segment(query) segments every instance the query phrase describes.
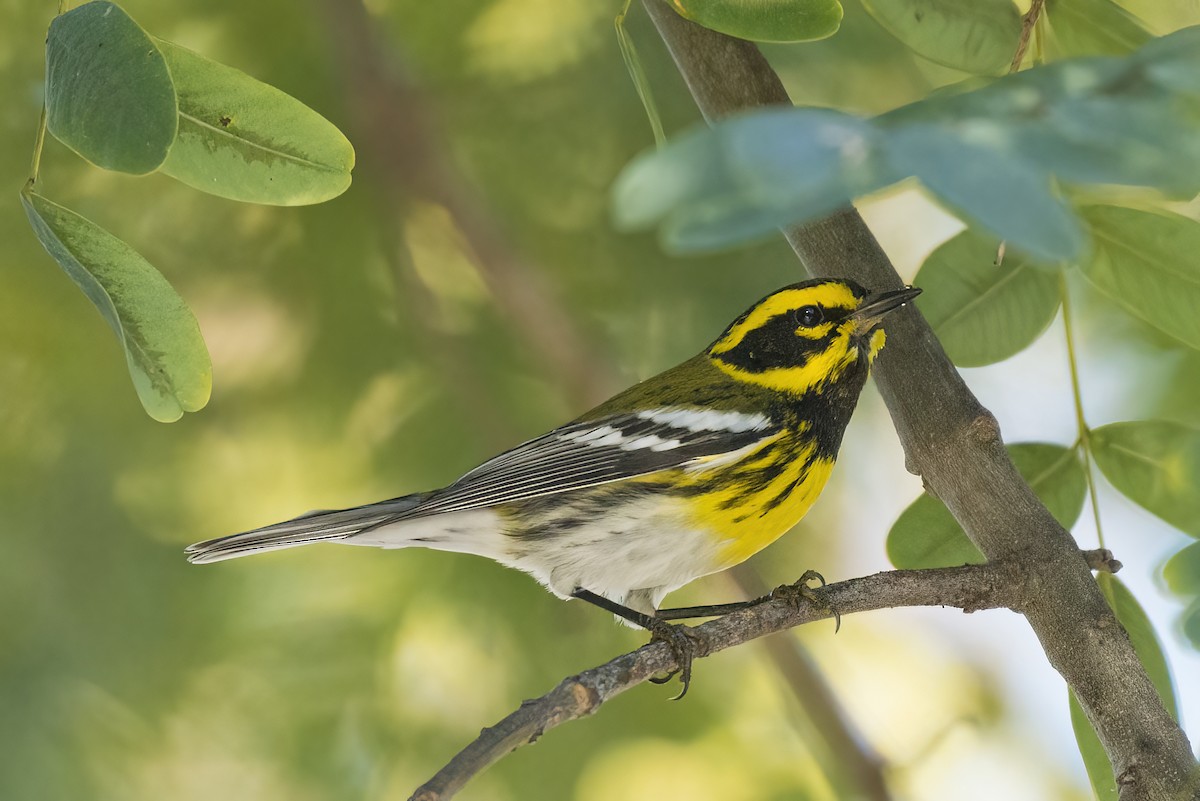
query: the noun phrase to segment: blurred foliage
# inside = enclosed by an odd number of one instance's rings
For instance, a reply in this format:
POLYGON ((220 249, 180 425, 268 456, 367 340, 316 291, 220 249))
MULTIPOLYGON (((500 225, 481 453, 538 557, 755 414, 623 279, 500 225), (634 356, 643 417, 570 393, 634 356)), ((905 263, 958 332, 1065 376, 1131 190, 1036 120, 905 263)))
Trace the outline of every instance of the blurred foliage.
POLYGON ((1124 58, 1083 58, 1043 63, 983 85, 966 82, 870 119, 838 110, 761 108, 697 128, 659 150, 641 155, 624 170, 613 191, 616 220, 630 230, 659 226, 666 248, 682 253, 727 247, 765 236, 782 226, 818 219, 840 205, 912 177, 964 218, 1048 263, 1086 260, 1088 239, 1058 183, 1142 186, 1189 198, 1200 190, 1200 147, 1192 134, 1200 118, 1200 26, 1192 26, 1148 43, 1124 58))
MULTIPOLYGON (((585 372, 614 389, 691 356, 752 300, 798 277, 794 256, 781 240, 718 256, 666 259, 651 236, 617 235, 610 226, 608 191, 622 166, 653 141, 611 29, 618 7, 586 0, 447 0, 438 4, 368 0, 370 36, 345 47, 351 3, 125 2, 145 29, 295 95, 346 131, 361 157, 350 191, 321 206, 287 209, 238 204, 198 193, 160 174, 134 180, 89 167, 52 139, 42 159, 41 190, 130 242, 167 277, 195 312, 213 358, 214 397, 205 411, 165 428, 141 414, 124 373, 124 356, 84 297, 55 269, 31 233, 17 198, 42 99, 45 34, 56 5, 0 0, 0 177, 0 223, 6 291, 0 294, 0 601, 9 612, 0 622, 0 798, 401 799, 487 724, 564 677, 643 642, 594 610, 556 601, 526 577, 469 556, 318 547, 200 570, 182 561, 184 544, 322 507, 347 506, 445 483, 493 452, 566 419, 597 398, 584 381, 567 381, 523 323, 534 312, 505 305, 503 281, 542 282, 590 350, 585 372), (523 274, 500 277, 449 201, 417 181, 394 180, 388 159, 423 145, 390 136, 386 108, 427 122, 437 149, 421 163, 444 159, 523 274), (349 76, 373 57, 383 78, 413 89, 379 96, 349 76)), ((643 687, 502 761, 464 791, 465 799, 665 798, 832 799, 849 795, 810 754, 811 724, 756 649, 705 660, 686 703, 667 706, 663 689, 643 687)), ((912 797, 937 798, 935 774, 997 752, 1008 780, 1031 776, 1050 798, 1081 797, 1070 769, 1014 731, 988 662, 885 615, 839 633, 807 632, 846 707, 912 797)), ((880 114, 963 76, 919 58, 852 1, 837 35, 808 45, 766 47, 798 102, 880 114)), ((852 541, 839 523, 860 506, 870 459, 843 468, 810 521, 755 562, 775 582, 860 550, 883 555, 878 530, 852 541)), ((1154 328, 1116 314, 1124 341, 1177 368, 1152 400, 1166 417, 1196 424, 1200 361, 1154 328)), ((698 120, 690 98, 643 14, 627 19, 669 135, 698 120)), ((680 602, 723 600, 729 586, 715 579, 680 592, 680 602)), ((1186 7, 1154 25, 1178 28, 1186 7)), ((1083 317, 1109 321, 1107 306, 1083 317)))

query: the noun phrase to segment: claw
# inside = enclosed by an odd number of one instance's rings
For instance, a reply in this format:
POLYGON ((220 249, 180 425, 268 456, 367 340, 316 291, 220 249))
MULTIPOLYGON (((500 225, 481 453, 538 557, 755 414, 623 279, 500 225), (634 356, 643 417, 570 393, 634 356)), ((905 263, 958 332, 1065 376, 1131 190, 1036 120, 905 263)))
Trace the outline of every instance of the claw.
POLYGON ((682 685, 682 691, 670 700, 680 700, 686 695, 690 686, 692 671, 692 663, 695 657, 699 638, 690 627, 670 624, 664 621, 655 621, 650 628, 651 634, 651 643, 662 642, 670 647, 680 667, 663 677, 653 677, 648 680, 656 684, 665 684, 678 674, 682 685))
POLYGON ((785 600, 798 608, 801 599, 820 609, 830 611, 835 621, 835 633, 840 632, 841 619, 840 612, 829 603, 820 589, 826 587, 826 581, 821 574, 813 570, 806 570, 797 581, 789 585, 783 585, 774 589, 768 597, 773 600, 778 599, 785 600), (817 587, 810 586, 810 582, 819 582, 817 587))

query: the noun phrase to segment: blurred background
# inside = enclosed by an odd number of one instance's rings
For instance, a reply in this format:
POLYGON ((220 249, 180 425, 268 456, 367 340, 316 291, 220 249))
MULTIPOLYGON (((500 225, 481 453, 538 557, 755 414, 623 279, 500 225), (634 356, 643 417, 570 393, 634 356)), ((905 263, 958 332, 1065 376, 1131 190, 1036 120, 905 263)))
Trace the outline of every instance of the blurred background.
MULTIPOLYGON (((283 88, 338 124, 358 149, 354 186, 322 206, 289 209, 244 205, 201 194, 160 175, 134 179, 91 168, 50 138, 42 163, 42 191, 129 241, 170 279, 196 312, 213 357, 216 387, 209 407, 170 426, 150 421, 135 398, 119 347, 99 315, 36 243, 18 203, 41 105, 44 33, 57 4, 0 0, 0 271, 0 797, 11 799, 404 799, 480 730, 565 677, 640 645, 646 639, 593 608, 555 600, 528 577, 467 555, 318 546, 200 568, 183 561, 183 545, 322 508, 350 506, 442 485, 497 451, 573 417, 613 391, 693 355, 757 297, 803 276, 783 240, 707 258, 668 258, 650 236, 618 235, 610 225, 608 190, 620 167, 654 141, 612 33, 620 3, 591 0, 309 0, 124 2, 144 28, 283 88)), ((1065 687, 1016 615, 932 610, 887 611, 777 636, 776 650, 816 660, 867 760, 825 746, 826 713, 808 711, 796 677, 759 642, 703 661, 686 701, 667 704, 674 687, 642 686, 502 761, 466 788, 463 799, 824 799, 864 797, 863 765, 875 765, 898 798, 1090 798, 1068 721, 1065 687)), ((832 580, 888 568, 883 541, 894 517, 919 494, 877 394, 867 387, 830 487, 801 526, 750 563, 770 586, 815 567, 832 580)), ((1200 361, 1080 292, 1084 398, 1093 425, 1152 414, 1200 423, 1200 361)), ((920 61, 849 1, 842 32, 821 43, 766 48, 797 102, 872 113, 898 106, 962 76, 920 61)), ((1032 348, 1003 365, 965 373, 1010 440, 1072 443, 1076 437, 1060 322, 1032 348)), ((1127 567, 1121 575, 1148 609, 1172 661, 1186 725, 1200 721, 1200 660, 1175 630, 1179 606, 1156 578, 1162 560, 1185 540, 1110 490, 1100 494, 1107 543, 1127 567)), ((959 224, 910 188, 863 201, 863 212, 906 278, 959 224)), ((638 4, 628 20, 670 133, 696 122, 698 113, 638 4)), ((733 600, 739 588, 724 574, 699 581, 670 598, 673 605, 733 600)), ((1186 3, 1146 5, 1159 32, 1200 20, 1186 3)), ((1087 511, 1075 531, 1084 548, 1096 544, 1087 511)))

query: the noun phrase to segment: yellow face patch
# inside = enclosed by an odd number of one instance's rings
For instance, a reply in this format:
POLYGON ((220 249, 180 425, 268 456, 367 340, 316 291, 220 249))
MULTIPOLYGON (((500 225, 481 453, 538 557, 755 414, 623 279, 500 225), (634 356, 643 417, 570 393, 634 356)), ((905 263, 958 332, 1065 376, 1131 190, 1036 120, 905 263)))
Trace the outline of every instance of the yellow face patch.
POLYGON ((884 346, 886 342, 886 336, 885 332, 882 328, 878 328, 871 335, 869 350, 869 360, 872 364, 879 352, 884 346))
MULTIPOLYGON (((827 309, 836 308, 848 310, 857 308, 859 301, 848 286, 838 283, 827 283, 809 287, 782 290, 764 299, 741 320, 731 327, 726 333, 710 350, 714 354, 727 352, 738 346, 749 332, 760 328, 773 318, 808 305, 816 305, 827 309)), ((812 330, 801 327, 797 332, 812 330)))
POLYGON ((849 333, 844 333, 833 340, 827 348, 811 356, 803 365, 773 368, 759 371, 746 370, 716 358, 712 362, 717 368, 736 379, 777 391, 795 394, 802 394, 839 378, 847 367, 851 366, 858 358, 857 348, 851 344, 849 333))
POLYGON ((828 334, 833 328, 833 323, 827 322, 814 326, 799 326, 794 330, 795 335, 814 340, 819 340, 828 334))

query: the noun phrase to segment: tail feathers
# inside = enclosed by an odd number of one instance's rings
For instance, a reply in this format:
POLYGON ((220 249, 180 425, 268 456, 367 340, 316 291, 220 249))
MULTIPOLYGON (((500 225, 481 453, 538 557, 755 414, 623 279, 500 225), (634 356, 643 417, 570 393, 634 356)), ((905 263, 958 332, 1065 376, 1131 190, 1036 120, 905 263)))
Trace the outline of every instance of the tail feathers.
POLYGON ((241 533, 205 541, 188 546, 185 551, 188 562, 205 564, 252 554, 284 549, 322 541, 337 541, 390 524, 406 517, 427 495, 417 494, 348 509, 314 511, 290 520, 241 533))

